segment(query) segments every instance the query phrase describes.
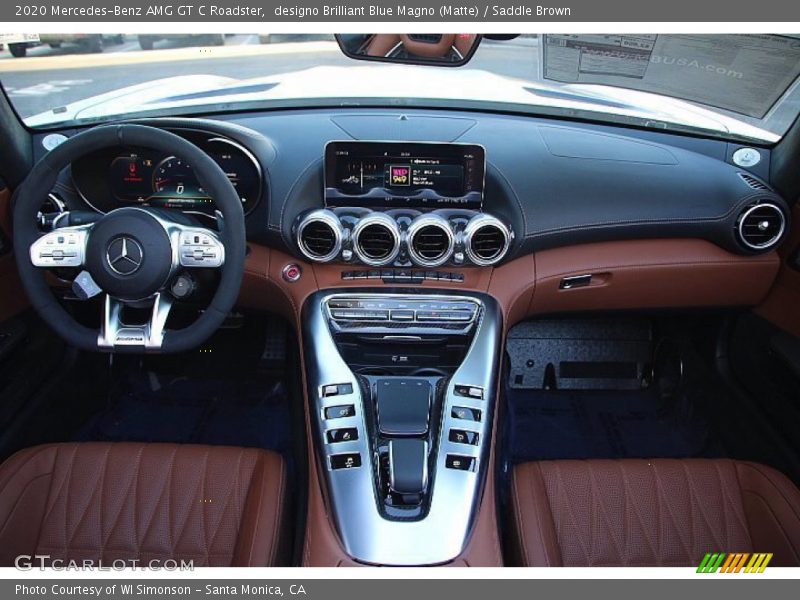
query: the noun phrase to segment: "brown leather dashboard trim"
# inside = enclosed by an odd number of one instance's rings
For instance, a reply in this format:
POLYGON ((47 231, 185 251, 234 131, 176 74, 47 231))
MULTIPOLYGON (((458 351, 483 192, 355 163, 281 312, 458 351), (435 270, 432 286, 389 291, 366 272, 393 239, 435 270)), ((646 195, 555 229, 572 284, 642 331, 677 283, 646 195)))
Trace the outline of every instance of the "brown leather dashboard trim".
POLYGON ((574 311, 680 307, 743 306, 758 304, 767 294, 778 272, 779 260, 775 252, 757 256, 744 256, 732 254, 708 242, 700 240, 639 240, 590 244, 545 251, 536 254, 537 282, 527 315, 574 311), (592 274, 591 285, 570 289, 559 289, 564 277, 592 274))
MULTIPOLYGON (((464 283, 424 282, 413 289, 478 291, 492 295, 502 306, 505 332, 516 323, 531 316, 553 312, 649 307, 746 305, 758 303, 765 297, 778 271, 779 261, 776 253, 752 257, 734 255, 710 243, 698 240, 646 240, 590 244, 551 250, 521 257, 495 268, 470 268, 458 269, 464 276, 464 283), (586 288, 559 290, 562 277, 585 273, 597 274, 596 280, 586 288)), ((301 330, 301 308, 309 295, 321 289, 347 290, 353 288, 374 287, 376 291, 389 287, 379 283, 369 287, 369 281, 342 281, 343 265, 306 263, 277 250, 250 245, 240 299, 240 305, 275 311, 287 317, 299 334, 301 330), (302 270, 301 280, 291 283, 282 280, 281 272, 288 263, 298 264, 302 270)), ((304 566, 359 566, 343 551, 327 511, 322 480, 318 471, 313 436, 307 437, 309 461, 308 513, 303 558, 304 566)), ((497 521, 494 473, 490 470, 474 530, 463 554, 450 564, 454 566, 499 566, 503 564, 497 521)), ((305 399, 306 428, 312 432, 307 397, 305 399)), ((307 389, 303 367, 303 391, 307 389)))

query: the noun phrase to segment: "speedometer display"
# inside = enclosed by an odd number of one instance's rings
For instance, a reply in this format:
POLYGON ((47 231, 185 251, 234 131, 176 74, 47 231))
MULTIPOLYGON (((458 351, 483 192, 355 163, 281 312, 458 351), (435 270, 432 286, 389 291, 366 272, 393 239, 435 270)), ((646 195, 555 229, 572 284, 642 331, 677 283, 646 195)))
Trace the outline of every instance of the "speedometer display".
POLYGON ((149 199, 148 205, 169 208, 181 208, 193 210, 202 210, 207 206, 213 205, 213 201, 199 182, 190 164, 182 159, 173 156, 163 159, 156 167, 153 175, 152 184, 153 193, 149 199))
MULTIPOLYGON (((212 214, 216 208, 213 199, 205 188, 192 165, 180 157, 166 155, 145 149, 130 149, 109 158, 107 153, 97 153, 73 164, 73 176, 80 192, 89 204, 101 212, 107 212, 122 205, 138 205, 212 214), (102 171, 106 171, 106 177, 98 176, 102 171)), ((212 158, 225 173, 240 197, 245 214, 251 211, 259 201, 262 190, 262 172, 258 161, 248 150, 237 143, 222 137, 194 137, 186 136, 212 158)))

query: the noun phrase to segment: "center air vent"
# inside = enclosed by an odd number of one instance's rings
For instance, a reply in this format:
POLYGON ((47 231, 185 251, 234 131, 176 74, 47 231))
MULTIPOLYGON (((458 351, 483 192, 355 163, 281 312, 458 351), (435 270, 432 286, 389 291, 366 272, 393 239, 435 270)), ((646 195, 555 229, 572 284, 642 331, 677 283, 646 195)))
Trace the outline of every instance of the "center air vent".
POLYGON ((499 219, 483 214, 475 217, 468 223, 464 233, 466 253, 472 262, 479 265, 491 265, 501 260, 508 250, 512 236, 510 231, 499 219))
POLYGON ((373 266, 379 266, 388 264, 394 260, 399 252, 400 240, 399 230, 395 221, 386 215, 379 213, 374 213, 361 219, 356 225, 353 231, 353 245, 355 253, 363 263, 373 266))
POLYGON ((744 210, 737 222, 737 232, 740 242, 750 249, 757 250, 765 250, 774 246, 780 239, 784 232, 786 223, 784 213, 778 206, 768 203, 753 205, 744 210))
POLYGON ((454 244, 454 236, 448 221, 438 215, 425 215, 414 220, 408 230, 408 252, 414 263, 421 266, 434 267, 444 264, 451 256, 454 244))
POLYGON ((314 261, 323 262, 329 261, 336 257, 341 249, 342 239, 342 228, 338 219, 332 212, 325 210, 318 210, 311 213, 304 218, 298 227, 297 234, 298 246, 306 257, 314 261))

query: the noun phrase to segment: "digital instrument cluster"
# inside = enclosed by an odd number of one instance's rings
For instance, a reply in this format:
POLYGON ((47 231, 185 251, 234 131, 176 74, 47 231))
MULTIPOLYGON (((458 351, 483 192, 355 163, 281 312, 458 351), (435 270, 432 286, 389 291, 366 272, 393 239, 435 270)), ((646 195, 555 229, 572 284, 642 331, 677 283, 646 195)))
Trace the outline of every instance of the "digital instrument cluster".
MULTIPOLYGON (((72 170, 75 186, 86 202, 98 211, 106 212, 122 206, 136 205, 179 210, 204 214, 213 214, 215 209, 214 201, 204 188, 190 163, 179 157, 160 154, 147 149, 129 148, 109 156, 107 151, 91 155, 73 164, 72 170)), ((200 138, 195 143, 211 157, 223 170, 239 194, 245 214, 251 211, 260 199, 262 188, 262 174, 260 164, 249 151, 235 142, 223 137, 200 138)))

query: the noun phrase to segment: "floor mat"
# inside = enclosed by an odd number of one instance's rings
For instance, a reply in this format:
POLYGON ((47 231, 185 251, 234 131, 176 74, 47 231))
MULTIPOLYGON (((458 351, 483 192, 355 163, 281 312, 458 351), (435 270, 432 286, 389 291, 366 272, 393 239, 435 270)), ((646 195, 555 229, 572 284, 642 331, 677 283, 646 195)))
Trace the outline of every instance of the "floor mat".
POLYGON ((717 455, 721 452, 704 420, 680 403, 663 399, 657 390, 618 391, 522 390, 507 387, 509 450, 512 462, 517 463, 531 460, 642 457, 680 457, 717 455))
POLYGON ((173 378, 152 372, 128 375, 117 383, 117 389, 124 391, 112 399, 106 409, 95 416, 73 436, 76 441, 101 440, 116 441, 170 442, 246 446, 272 449, 286 454, 291 446, 288 396, 281 381, 265 381, 261 378, 241 379, 237 381, 183 377, 173 378))

